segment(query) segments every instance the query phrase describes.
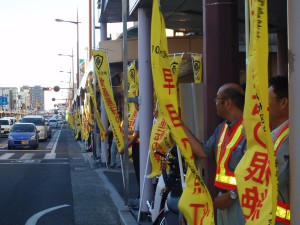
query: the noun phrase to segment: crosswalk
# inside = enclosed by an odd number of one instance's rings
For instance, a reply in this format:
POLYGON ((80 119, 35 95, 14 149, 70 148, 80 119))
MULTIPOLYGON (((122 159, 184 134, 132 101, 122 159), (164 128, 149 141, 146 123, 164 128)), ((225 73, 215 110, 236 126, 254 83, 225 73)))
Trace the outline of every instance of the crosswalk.
POLYGON ((68 164, 69 160, 68 156, 65 152, 57 154, 56 149, 61 130, 57 130, 53 135, 49 142, 48 141, 44 143, 40 143, 38 149, 34 150, 25 148, 19 149, 8 150, 7 141, 0 141, 0 164, 11 164, 20 163, 35 164, 39 163, 56 164, 68 164))
POLYGON ((31 153, 27 152, 23 153, 19 151, 18 152, 0 153, 0 161, 3 160, 23 160, 40 159, 56 159, 57 155, 56 153, 46 152, 39 151, 38 153, 31 153))

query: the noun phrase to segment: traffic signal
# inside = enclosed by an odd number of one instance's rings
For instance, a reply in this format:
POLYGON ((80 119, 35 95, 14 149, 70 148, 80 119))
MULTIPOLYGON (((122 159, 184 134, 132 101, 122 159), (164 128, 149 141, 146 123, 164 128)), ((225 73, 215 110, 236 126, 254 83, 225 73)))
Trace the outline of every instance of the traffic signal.
POLYGON ((43 87, 43 91, 52 91, 52 87, 43 87))
POLYGON ((58 86, 54 86, 54 88, 53 88, 55 92, 56 92, 60 91, 60 87, 58 86))

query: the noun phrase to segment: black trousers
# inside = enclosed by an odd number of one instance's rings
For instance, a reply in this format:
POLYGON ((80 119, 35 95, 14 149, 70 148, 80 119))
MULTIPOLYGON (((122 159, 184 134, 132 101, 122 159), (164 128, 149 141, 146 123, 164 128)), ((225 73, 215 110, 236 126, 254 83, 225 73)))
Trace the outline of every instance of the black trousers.
POLYGON ((132 156, 133 164, 135 172, 138 185, 140 188, 140 169, 139 160, 140 162, 139 155, 139 148, 140 144, 136 142, 134 144, 133 142, 132 149, 132 156))

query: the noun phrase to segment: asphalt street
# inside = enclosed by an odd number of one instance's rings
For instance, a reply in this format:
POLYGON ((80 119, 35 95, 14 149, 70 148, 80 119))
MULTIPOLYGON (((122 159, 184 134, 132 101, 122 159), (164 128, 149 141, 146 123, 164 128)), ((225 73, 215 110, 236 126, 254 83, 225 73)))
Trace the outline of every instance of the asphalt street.
MULTIPOLYGON (((125 206, 124 198, 124 189, 122 180, 121 169, 111 169, 101 166, 98 160, 94 160, 92 152, 86 152, 83 142, 76 142, 72 132, 67 124, 52 131, 52 138, 40 143, 38 150, 28 149, 21 149, 7 150, 7 138, 0 138, 0 192, 1 196, 0 207, 1 214, 0 219, 0 225, 135 225, 139 224, 146 225, 152 224, 147 221, 143 221, 137 222, 137 210, 133 210, 125 206)), ((130 186, 130 198, 134 199, 138 194, 138 188, 132 167, 129 172, 130 186)))

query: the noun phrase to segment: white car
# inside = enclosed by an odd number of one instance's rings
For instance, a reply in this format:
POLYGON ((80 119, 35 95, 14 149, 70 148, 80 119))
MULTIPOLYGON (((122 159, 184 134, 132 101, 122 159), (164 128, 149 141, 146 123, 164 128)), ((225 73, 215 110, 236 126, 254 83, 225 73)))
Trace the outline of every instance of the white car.
POLYGON ((48 120, 49 126, 57 128, 59 125, 58 121, 55 119, 50 119, 48 120))
POLYGON ((12 126, 13 125, 11 120, 9 119, 1 118, 0 121, 1 133, 0 131, 1 136, 8 136, 10 132, 10 130, 12 126))
POLYGON ((21 122, 26 123, 33 123, 35 124, 37 129, 39 132, 39 140, 43 140, 43 141, 47 140, 48 136, 47 127, 44 117, 40 115, 27 115, 22 118, 21 122))
POLYGON ((11 117, 7 116, 2 118, 3 119, 10 119, 12 123, 12 125, 15 124, 16 120, 16 117, 11 117))

